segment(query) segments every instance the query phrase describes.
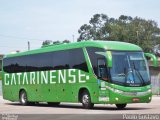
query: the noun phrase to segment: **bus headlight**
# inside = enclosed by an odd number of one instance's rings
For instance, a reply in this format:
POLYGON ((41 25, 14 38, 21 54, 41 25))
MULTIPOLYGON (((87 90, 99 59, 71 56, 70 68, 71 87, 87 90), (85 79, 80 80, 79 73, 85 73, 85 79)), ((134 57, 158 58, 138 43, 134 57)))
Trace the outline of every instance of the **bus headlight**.
POLYGON ((135 91, 131 92, 128 92, 117 89, 109 87, 110 86, 105 87, 112 91, 119 94, 130 96, 141 96, 152 93, 152 90, 150 89, 147 90, 142 92, 133 92, 135 91))
POLYGON ((148 89, 148 91, 146 92, 151 93, 152 91, 152 89, 148 89))
POLYGON ((123 94, 123 91, 116 89, 114 89, 114 92, 118 93, 123 94))
POLYGON ((106 88, 114 92, 118 93, 123 94, 123 91, 121 90, 117 90, 119 89, 112 88, 108 86, 106 86, 106 88))
POLYGON ((146 93, 152 93, 152 89, 148 89, 146 93))

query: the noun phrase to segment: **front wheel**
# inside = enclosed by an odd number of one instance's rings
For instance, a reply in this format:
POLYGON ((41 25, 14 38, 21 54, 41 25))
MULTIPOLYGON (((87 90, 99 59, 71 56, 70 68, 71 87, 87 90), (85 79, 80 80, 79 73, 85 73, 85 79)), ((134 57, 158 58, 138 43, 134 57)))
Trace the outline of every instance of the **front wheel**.
POLYGON ((117 109, 124 109, 125 108, 127 104, 116 104, 117 109))
POLYGON ((82 94, 81 100, 82 104, 85 109, 89 109, 93 108, 94 104, 92 103, 91 102, 91 98, 89 93, 86 89, 82 94))

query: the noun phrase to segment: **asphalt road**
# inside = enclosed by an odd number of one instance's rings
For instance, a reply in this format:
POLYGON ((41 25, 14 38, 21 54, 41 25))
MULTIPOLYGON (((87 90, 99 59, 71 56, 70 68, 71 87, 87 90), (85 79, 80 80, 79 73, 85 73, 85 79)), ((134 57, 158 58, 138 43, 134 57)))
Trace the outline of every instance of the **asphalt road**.
POLYGON ((89 110, 83 109, 81 104, 79 103, 61 103, 60 106, 57 107, 49 106, 45 103, 41 103, 37 105, 33 106, 23 106, 21 105, 17 102, 13 102, 5 100, 4 101, 1 95, 0 98, 0 114, 38 114, 158 114, 156 113, 160 114, 160 96, 154 96, 151 103, 146 103, 132 104, 128 104, 125 110, 117 110, 115 106, 116 105, 102 105, 104 104, 99 105, 95 105, 95 107, 91 110, 89 110))

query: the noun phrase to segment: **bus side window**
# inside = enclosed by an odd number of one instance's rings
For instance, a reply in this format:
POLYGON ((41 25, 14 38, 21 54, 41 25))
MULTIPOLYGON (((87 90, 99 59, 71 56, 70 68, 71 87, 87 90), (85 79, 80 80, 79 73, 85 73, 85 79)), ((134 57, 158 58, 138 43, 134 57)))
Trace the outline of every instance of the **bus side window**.
POLYGON ((106 64, 106 60, 103 58, 97 60, 98 64, 98 76, 99 78, 104 80, 108 80, 108 72, 106 64))

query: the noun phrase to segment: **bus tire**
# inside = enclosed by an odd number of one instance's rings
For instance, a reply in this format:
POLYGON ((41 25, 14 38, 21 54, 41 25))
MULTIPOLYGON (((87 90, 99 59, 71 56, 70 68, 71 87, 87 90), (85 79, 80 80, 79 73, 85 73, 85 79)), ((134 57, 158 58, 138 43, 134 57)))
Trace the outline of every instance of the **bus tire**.
POLYGON ((58 106, 60 103, 61 102, 47 102, 49 106, 58 106))
POLYGON ((27 98, 27 94, 26 94, 25 90, 22 90, 20 93, 20 103, 23 105, 28 105, 29 103, 27 98))
POLYGON ((124 109, 125 108, 127 104, 116 104, 117 109, 124 109))
POLYGON ((91 102, 91 98, 89 93, 88 90, 84 90, 82 94, 81 99, 82 104, 85 109, 89 109, 93 108, 94 104, 91 102))

